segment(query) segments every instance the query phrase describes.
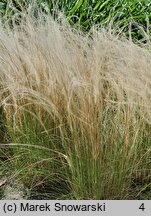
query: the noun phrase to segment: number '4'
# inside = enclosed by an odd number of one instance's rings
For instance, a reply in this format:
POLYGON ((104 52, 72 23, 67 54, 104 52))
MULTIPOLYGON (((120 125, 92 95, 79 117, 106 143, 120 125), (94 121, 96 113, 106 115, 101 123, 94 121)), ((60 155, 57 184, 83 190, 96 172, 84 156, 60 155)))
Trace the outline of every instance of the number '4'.
POLYGON ((142 203, 139 208, 140 210, 144 211, 145 210, 144 203, 142 203))

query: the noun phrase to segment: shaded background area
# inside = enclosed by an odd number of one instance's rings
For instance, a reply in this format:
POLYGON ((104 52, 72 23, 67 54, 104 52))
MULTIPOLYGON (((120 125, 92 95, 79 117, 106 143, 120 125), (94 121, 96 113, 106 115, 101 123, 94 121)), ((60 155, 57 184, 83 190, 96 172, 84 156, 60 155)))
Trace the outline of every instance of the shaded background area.
MULTIPOLYGON (((150 32, 149 24, 151 20, 151 1, 149 0, 104 0, 56 0, 58 1, 52 0, 35 0, 35 3, 46 13, 50 13, 56 17, 57 11, 62 11, 65 15, 70 24, 75 25, 85 31, 89 31, 93 25, 97 28, 111 24, 114 29, 117 33, 121 32, 125 32, 126 36, 129 36, 128 31, 130 30, 132 34, 132 38, 138 40, 144 40, 145 43, 150 32)), ((30 8, 34 1, 24 0, 0 0, 0 13, 2 17, 9 18, 15 17, 17 19, 19 18, 21 10, 22 12, 26 8, 30 8)))

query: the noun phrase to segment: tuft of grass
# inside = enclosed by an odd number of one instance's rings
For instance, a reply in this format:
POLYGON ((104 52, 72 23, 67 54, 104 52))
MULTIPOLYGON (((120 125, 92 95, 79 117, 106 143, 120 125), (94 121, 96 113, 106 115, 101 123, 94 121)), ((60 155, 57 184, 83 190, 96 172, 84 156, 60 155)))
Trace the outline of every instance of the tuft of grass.
MULTIPOLYGON (((67 199, 137 199, 145 189, 149 188, 150 178, 151 138, 150 134, 151 128, 151 105, 150 101, 151 93, 151 54, 148 50, 114 34, 112 30, 92 31, 91 37, 84 33, 68 25, 62 16, 55 20, 51 16, 38 12, 38 19, 31 14, 22 13, 22 18, 19 25, 13 22, 13 29, 7 24, 0 26, 0 93, 1 103, 5 116, 5 124, 10 142, 0 145, 12 147, 12 175, 21 180, 25 186, 33 191, 33 198, 35 188, 40 186, 48 189, 46 197, 59 199, 63 197, 67 199), (140 185, 138 193, 138 182, 140 185)), ((145 47, 150 48, 149 42, 145 47)))

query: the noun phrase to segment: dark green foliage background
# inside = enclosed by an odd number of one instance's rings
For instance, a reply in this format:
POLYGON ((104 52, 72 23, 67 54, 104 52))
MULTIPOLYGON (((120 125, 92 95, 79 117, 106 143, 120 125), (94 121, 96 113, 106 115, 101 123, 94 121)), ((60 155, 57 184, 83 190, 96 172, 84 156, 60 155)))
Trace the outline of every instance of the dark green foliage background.
MULTIPOLYGON (((149 25, 151 18, 151 0, 36 0, 36 2, 41 9, 45 12, 55 15, 58 10, 63 12, 66 15, 67 19, 70 23, 75 25, 86 31, 90 30, 93 25, 97 28, 112 23, 112 25, 117 32, 121 31, 121 29, 128 35, 127 33, 130 28, 130 22, 131 24, 131 30, 133 39, 139 40, 144 38, 144 31, 149 35, 151 31, 149 25)), ((18 17, 21 11, 30 6, 35 1, 23 0, 0 0, 0 16, 9 18, 13 16, 18 17)), ((146 38, 143 40, 146 41, 146 38)))

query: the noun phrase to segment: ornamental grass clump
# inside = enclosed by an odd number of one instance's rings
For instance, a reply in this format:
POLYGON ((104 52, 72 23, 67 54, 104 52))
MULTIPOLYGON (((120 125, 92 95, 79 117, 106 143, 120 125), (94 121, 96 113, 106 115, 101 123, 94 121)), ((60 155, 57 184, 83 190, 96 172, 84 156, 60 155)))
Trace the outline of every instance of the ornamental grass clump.
POLYGON ((40 186, 47 189, 47 196, 56 199, 62 198, 67 199, 137 199, 144 191, 149 190, 150 186, 151 126, 151 56, 148 45, 143 48, 123 38, 113 34, 112 30, 103 30, 94 31, 89 35, 69 26, 61 15, 56 21, 49 16, 38 12, 37 18, 29 14, 23 14, 19 24, 14 22, 10 25, 4 24, 0 26, 0 90, 1 106, 4 112, 8 141, 0 146, 10 146, 11 152, 12 176, 21 180, 25 186, 32 189, 40 186))

